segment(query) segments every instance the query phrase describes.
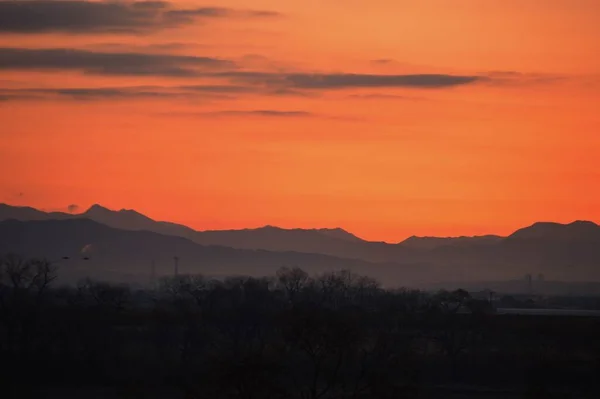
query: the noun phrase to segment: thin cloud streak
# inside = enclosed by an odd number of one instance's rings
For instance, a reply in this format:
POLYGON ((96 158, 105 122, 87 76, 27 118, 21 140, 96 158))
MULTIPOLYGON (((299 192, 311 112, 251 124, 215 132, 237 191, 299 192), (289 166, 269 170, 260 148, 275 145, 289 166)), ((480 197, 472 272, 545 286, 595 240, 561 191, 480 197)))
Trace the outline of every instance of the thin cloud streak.
POLYGON ((33 88, 11 89, 0 89, 0 98, 5 101, 14 100, 39 100, 57 98, 55 97, 76 100, 115 100, 149 98, 179 98, 206 97, 213 98, 215 97, 222 98, 222 94, 249 92, 244 88, 229 86, 198 86, 142 86, 120 87, 100 87, 78 88, 33 88))
POLYGON ((174 117, 201 118, 225 118, 248 117, 268 118, 279 119, 301 119, 310 118, 350 122, 366 122, 365 118, 346 116, 341 116, 321 114, 302 110, 285 110, 263 109, 258 109, 254 110, 232 110, 210 111, 186 112, 168 112, 156 113, 157 116, 174 117))
POLYGON ((97 52, 85 50, 61 48, 44 49, 0 48, 0 69, 27 70, 77 70, 92 74, 185 77, 198 76, 207 70, 235 68, 235 64, 231 61, 208 57, 128 52, 97 52))
POLYGON ((380 65, 384 64, 382 65, 389 64, 397 62, 396 61, 392 59, 378 59, 374 60, 371 60, 371 63, 380 65))
POLYGON ((375 93, 368 94, 354 94, 347 97, 352 99, 367 100, 397 100, 412 101, 416 101, 427 100, 423 97, 410 96, 393 94, 375 93))
POLYGON ((527 85, 544 84, 555 83, 566 80, 566 76, 553 75, 540 73, 523 73, 515 71, 493 71, 487 74, 488 78, 486 82, 491 85, 504 86, 514 86, 527 85))
POLYGON ((303 118, 318 117, 319 115, 307 111, 293 110, 282 110, 261 109, 257 110, 228 110, 218 111, 196 112, 185 112, 161 113, 161 115, 166 116, 200 117, 214 118, 229 117, 244 117, 251 116, 275 118, 303 118))
POLYGON ((44 88, 0 88, 0 101, 21 100, 40 100, 58 98, 77 100, 111 100, 165 98, 175 99, 184 98, 238 99, 240 95, 254 95, 259 94, 268 95, 273 94, 260 88, 245 86, 221 85, 181 85, 177 86, 132 86, 110 87, 66 87, 44 88))
POLYGON ((334 89, 363 88, 392 87, 417 88, 444 88, 472 84, 485 79, 481 76, 471 76, 436 74, 414 74, 392 75, 343 73, 339 74, 309 74, 301 73, 285 74, 236 71, 238 72, 225 72, 216 74, 216 76, 227 77, 235 81, 240 81, 252 84, 263 85, 284 88, 317 90, 334 89))
POLYGON ((141 44, 110 42, 105 42, 103 43, 94 43, 85 47, 88 49, 96 51, 120 51, 152 53, 158 51, 169 51, 203 47, 197 43, 185 42, 170 42, 141 44))

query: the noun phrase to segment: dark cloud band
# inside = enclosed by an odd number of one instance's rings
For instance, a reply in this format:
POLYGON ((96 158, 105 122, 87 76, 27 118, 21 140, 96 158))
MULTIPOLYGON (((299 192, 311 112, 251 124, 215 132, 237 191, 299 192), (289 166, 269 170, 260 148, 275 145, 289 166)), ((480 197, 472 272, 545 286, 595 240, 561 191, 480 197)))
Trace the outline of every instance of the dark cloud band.
POLYGON ((110 87, 92 87, 20 88, 0 88, 0 101, 21 100, 39 100, 60 98, 82 100, 113 100, 165 98, 173 99, 180 98, 227 98, 231 95, 256 94, 269 94, 256 87, 251 87, 227 85, 181 85, 177 86, 132 86, 110 87))
POLYGON ((71 49, 40 49, 0 48, 0 69, 33 70, 78 70, 88 73, 110 75, 141 75, 181 77, 195 76, 216 69, 231 69, 235 67, 234 62, 208 57, 188 56, 161 54, 137 53, 113 53, 71 49))
POLYGON ((221 111, 209 113, 204 113, 203 115, 216 117, 223 116, 250 116, 273 117, 282 118, 305 117, 311 117, 316 115, 306 111, 296 111, 268 110, 263 109, 261 110, 233 110, 221 111))
POLYGON ((374 74, 295 74, 235 71, 236 65, 231 61, 208 57, 128 52, 101 52, 73 49, 44 49, 0 48, 0 69, 33 70, 78 70, 88 73, 110 75, 126 75, 184 77, 200 76, 224 79, 240 83, 244 86, 260 86, 274 91, 299 90, 323 90, 357 88, 441 88, 471 84, 484 79, 485 77, 437 74, 378 75, 374 74))
POLYGON ((0 32, 20 33, 24 34, 31 33, 59 32, 74 33, 130 33, 159 30, 193 23, 203 19, 234 17, 241 18, 258 18, 279 16, 277 12, 258 10, 247 11, 216 7, 207 7, 191 9, 184 9, 178 8, 172 3, 164 1, 144 1, 132 2, 69 0, 0 0, 0 32))
POLYGON ((392 75, 358 74, 278 74, 245 72, 224 72, 219 75, 226 76, 232 79, 254 84, 276 86, 283 88, 308 89, 336 89, 359 88, 382 88, 386 87, 393 88, 441 88, 471 84, 483 79, 485 77, 438 74, 414 74, 392 75))

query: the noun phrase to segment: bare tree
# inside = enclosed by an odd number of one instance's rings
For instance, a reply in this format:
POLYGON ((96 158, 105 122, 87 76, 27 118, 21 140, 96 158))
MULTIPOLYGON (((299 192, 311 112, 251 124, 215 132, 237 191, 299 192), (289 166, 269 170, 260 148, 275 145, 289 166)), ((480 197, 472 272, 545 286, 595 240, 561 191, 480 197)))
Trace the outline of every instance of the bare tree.
POLYGON ((433 304, 438 311, 435 316, 435 323, 434 338, 441 346, 442 352, 449 358, 453 377, 456 377, 458 370, 458 364, 459 356, 469 348, 473 343, 475 338, 475 334, 468 322, 469 315, 464 314, 460 314, 460 310, 466 310, 466 306, 472 298, 466 290, 459 289, 451 292, 445 291, 438 292, 433 298, 433 304))
POLYGON ((26 259, 14 254, 10 254, 0 258, 0 290, 18 290, 41 295, 56 277, 56 269, 51 262, 45 259, 26 259))
POLYGON ((276 274, 278 282, 284 290, 289 300, 293 302, 297 296, 302 290, 306 285, 309 280, 309 277, 307 273, 301 269, 297 267, 291 268, 283 267, 278 270, 276 274))
POLYGON ((52 282, 56 277, 56 270, 52 263, 44 259, 26 259, 13 253, 0 258, 0 344, 3 344, 1 349, 11 361, 16 369, 18 364, 25 364, 29 355, 32 351, 40 331, 39 325, 43 317, 44 295, 52 282))
POLYGON ((129 287, 124 285, 116 285, 104 282, 94 281, 88 278, 79 283, 78 287, 78 291, 84 301, 89 302, 97 306, 111 308, 117 310, 123 310, 128 302, 130 301, 131 293, 129 287))

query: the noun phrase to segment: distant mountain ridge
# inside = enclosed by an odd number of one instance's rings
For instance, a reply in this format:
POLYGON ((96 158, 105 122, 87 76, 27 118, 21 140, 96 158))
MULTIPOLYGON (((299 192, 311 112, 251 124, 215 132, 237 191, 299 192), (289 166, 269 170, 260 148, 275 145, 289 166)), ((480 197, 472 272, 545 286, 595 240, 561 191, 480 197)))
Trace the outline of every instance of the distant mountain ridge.
POLYGON ((518 230, 508 237, 514 239, 546 239, 565 240, 588 239, 600 239, 600 226, 593 222, 589 221, 583 221, 579 220, 568 224, 563 224, 551 222, 540 222, 536 223, 531 226, 518 230))
MULTIPOLYGON (((83 213, 45 212, 31 207, 15 206, 0 203, 0 221, 12 219, 24 221, 35 220, 59 220, 75 218, 86 218, 112 227, 129 230, 144 230, 173 235, 194 239, 193 235, 199 233, 206 237, 230 234, 241 236, 259 233, 264 235, 283 234, 297 235, 302 234, 316 234, 330 238, 353 242, 369 242, 341 228, 320 228, 306 229, 298 228, 288 229, 270 225, 262 227, 231 230, 212 230, 198 231, 184 225, 162 221, 157 221, 132 209, 111 210, 98 204, 93 205, 83 213)), ((484 240, 499 237, 490 235, 489 236, 461 237, 421 237, 413 236, 400 243, 413 247, 436 247, 435 243, 444 244, 452 242, 466 242, 472 240, 484 240)))
POLYGON ((593 222, 581 221, 565 224, 542 222, 520 229, 507 237, 493 235, 474 237, 412 237, 398 244, 365 241, 342 229, 286 229, 270 226, 254 229, 210 231, 197 231, 182 225, 155 221, 133 210, 113 211, 97 205, 80 214, 53 212, 48 213, 25 207, 16 207, 0 204, 0 221, 12 219, 24 221, 89 219, 106 226, 125 231, 144 231, 183 238, 204 246, 218 246, 246 250, 260 250, 281 253, 287 252, 326 255, 351 262, 356 260, 376 263, 429 265, 436 275, 429 276, 434 279, 470 279, 517 278, 529 273, 546 273, 548 277, 566 280, 594 278, 600 278, 600 226, 593 222))
POLYGON ((4 203, 0 203, 0 221, 13 219, 16 220, 26 221, 33 220, 45 220, 54 219, 59 220, 73 217, 70 214, 62 212, 45 212, 31 207, 23 206, 12 206, 4 203))
POLYGON ((480 241, 480 237, 466 237, 447 239, 413 238, 398 244, 366 241, 341 228, 299 229, 286 229, 268 225, 260 228, 233 230, 215 230, 197 231, 186 226, 167 222, 156 221, 134 210, 123 209, 114 211, 97 204, 93 205, 83 213, 75 214, 56 212, 47 213, 33 208, 17 207, 0 204, 0 220, 14 219, 23 221, 34 220, 60 220, 78 218, 86 218, 114 228, 137 231, 143 230, 186 238, 203 245, 211 245, 224 246, 241 249, 261 249, 273 251, 292 251, 310 253, 316 253, 338 257, 379 262, 394 262, 398 259, 414 260, 414 253, 423 249, 430 249, 460 243, 476 243, 480 241))
POLYGON ((269 225, 259 228, 235 230, 215 230, 197 231, 184 225, 162 221, 157 221, 132 209, 111 210, 98 204, 94 204, 84 212, 76 214, 61 212, 46 212, 30 207, 13 206, 5 204, 0 204, 0 221, 12 219, 23 221, 38 220, 60 220, 78 218, 86 218, 116 228, 128 230, 144 230, 194 239, 194 234, 201 233, 206 236, 215 235, 222 235, 228 233, 244 234, 258 232, 265 234, 313 234, 348 241, 358 242, 364 240, 340 228, 286 229, 269 225))
POLYGON ((144 230, 158 233, 190 238, 196 231, 184 225, 167 222, 156 221, 132 209, 122 209, 118 211, 114 211, 97 204, 94 204, 86 211, 81 214, 73 215, 73 217, 86 218, 115 228, 135 231, 144 230))
POLYGON ((449 237, 426 237, 412 236, 402 242, 401 244, 414 248, 421 249, 433 249, 444 246, 451 245, 470 245, 474 243, 496 243, 506 237, 495 235, 485 235, 483 236, 471 236, 449 237))
POLYGON ((174 256, 179 258, 179 273, 202 274, 219 277, 234 275, 244 275, 263 276, 272 275, 282 266, 300 267, 311 273, 348 269, 364 275, 368 274, 383 280, 392 276, 397 281, 416 281, 418 275, 425 276, 425 269, 411 265, 405 265, 367 262, 363 260, 344 259, 320 254, 237 249, 219 246, 204 246, 182 237, 159 234, 154 232, 117 229, 85 218, 70 218, 61 220, 47 220, 19 221, 15 219, 0 221, 0 254, 15 253, 30 257, 43 257, 59 265, 62 281, 71 282, 87 277, 105 280, 149 283, 154 268, 157 276, 172 275, 174 271, 174 256))

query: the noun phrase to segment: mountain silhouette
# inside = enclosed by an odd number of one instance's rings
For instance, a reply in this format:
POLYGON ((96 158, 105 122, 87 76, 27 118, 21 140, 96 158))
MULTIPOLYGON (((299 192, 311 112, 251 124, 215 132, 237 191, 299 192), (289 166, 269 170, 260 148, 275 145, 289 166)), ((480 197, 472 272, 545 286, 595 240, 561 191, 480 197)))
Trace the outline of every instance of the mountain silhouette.
POLYGON ((362 259, 372 261, 391 261, 402 255, 406 256, 410 249, 399 246, 382 243, 367 242, 340 228, 326 229, 287 229, 271 226, 267 226, 256 229, 197 231, 185 226, 168 222, 156 221, 136 211, 123 209, 118 211, 114 211, 96 204, 81 214, 51 213, 46 213, 29 208, 15 207, 4 205, 0 214, 0 220, 14 219, 23 221, 36 220, 58 220, 80 218, 86 218, 111 227, 127 230, 142 230, 187 238, 199 244, 224 246, 242 249, 261 249, 275 251, 290 251, 325 254, 338 257, 362 259))
POLYGON ((600 271, 600 226, 592 222, 584 221, 577 221, 569 224, 542 222, 517 231, 501 242, 502 256, 505 262, 509 262, 527 265, 531 268, 537 269, 558 279, 565 280, 572 280, 576 275, 580 278, 588 277, 596 279, 600 271))
POLYGON ((588 221, 576 221, 569 224, 563 224, 548 222, 540 222, 536 223, 531 226, 518 230, 508 237, 510 239, 531 239, 554 240, 562 241, 583 240, 600 240, 600 226, 595 223, 588 221))
POLYGON ((0 204, 0 221, 13 219, 23 221, 44 220, 85 219, 89 219, 108 226, 126 230, 143 230, 183 237, 189 237, 195 233, 195 230, 183 225, 168 222, 156 221, 134 210, 122 209, 118 211, 111 210, 98 204, 93 205, 83 213, 74 214, 59 212, 45 212, 29 207, 12 206, 5 204, 0 204))
POLYGON ((262 276, 273 275, 278 268, 285 266, 298 266, 311 273, 324 272, 330 270, 350 269, 356 272, 399 282, 414 282, 426 274, 423 266, 368 262, 363 260, 343 259, 325 255, 294 252, 277 252, 261 250, 245 250, 219 246, 203 246, 185 238, 151 232, 116 229, 88 219, 73 218, 64 220, 17 221, 13 219, 0 222, 0 254, 12 252, 30 257, 41 257, 57 262, 61 270, 61 277, 66 281, 73 282, 88 276, 105 280, 139 282, 148 282, 153 264, 158 275, 169 275, 174 273, 174 256, 179 257, 179 272, 184 273, 199 273, 213 276, 246 275, 262 276), (63 257, 70 258, 63 261, 63 257))
POLYGON ((116 212, 96 203, 83 213, 77 214, 69 214, 56 212, 47 213, 30 208, 3 206, 0 210, 0 220, 14 219, 23 221, 34 220, 61 220, 71 218, 86 218, 111 227, 127 230, 144 230, 164 234, 187 238, 199 244, 224 246, 241 249, 261 249, 273 251, 290 251, 322 254, 345 258, 360 259, 376 262, 419 261, 419 250, 428 250, 451 245, 465 245, 495 240, 497 236, 447 238, 427 237, 412 237, 398 244, 366 241, 341 228, 301 229, 286 229, 269 225, 255 229, 197 231, 183 225, 154 220, 134 210, 123 209, 116 212))
POLYGON ((53 219, 58 220, 70 218, 73 216, 69 214, 61 212, 46 212, 30 207, 13 206, 1 203, 0 204, 0 220, 8 220, 12 219, 24 221, 35 220, 49 220, 53 219))
POLYGON ((243 249, 263 249, 275 251, 293 251, 325 254, 339 257, 363 259, 373 261, 384 261, 394 259, 394 255, 389 253, 395 246, 386 244, 369 242, 361 239, 342 229, 287 229, 271 226, 267 226, 255 229, 199 231, 193 237, 194 241, 206 245, 220 245, 243 249))
POLYGON ((452 237, 424 237, 412 236, 402 242, 403 245, 411 248, 432 250, 438 248, 451 245, 452 246, 462 246, 475 244, 494 243, 501 241, 504 237, 493 235, 487 235, 483 236, 476 236, 468 237, 470 236, 452 237))
MULTIPOLYGON (((516 278, 532 273, 545 273, 547 277, 568 281, 592 279, 600 279, 600 226, 592 222, 578 221, 568 224, 541 222, 518 230, 506 238, 491 235, 475 237, 412 237, 398 244, 365 241, 342 229, 286 229, 270 226, 253 229, 209 231, 197 231, 185 226, 166 222, 159 222, 133 210, 114 211, 96 204, 81 214, 69 214, 57 212, 47 213, 31 208, 0 205, 0 220, 14 219, 24 221, 90 219, 102 225, 118 229, 120 235, 127 231, 150 232, 173 238, 183 238, 195 245, 227 247, 231 249, 259 251, 279 254, 282 265, 295 263, 297 253, 330 256, 338 266, 344 261, 409 265, 423 265, 432 275, 426 277, 433 281, 465 281, 516 278)), ((240 261, 239 264, 251 265, 251 271, 260 266, 250 261, 240 261)), ((150 243, 139 247, 142 253, 155 244, 150 243)))
POLYGON ((122 209, 118 211, 114 211, 97 204, 94 204, 85 212, 75 217, 89 219, 115 228, 127 230, 144 230, 158 233, 184 237, 192 237, 195 232, 195 230, 183 225, 168 222, 156 221, 134 210, 128 209, 122 209))

